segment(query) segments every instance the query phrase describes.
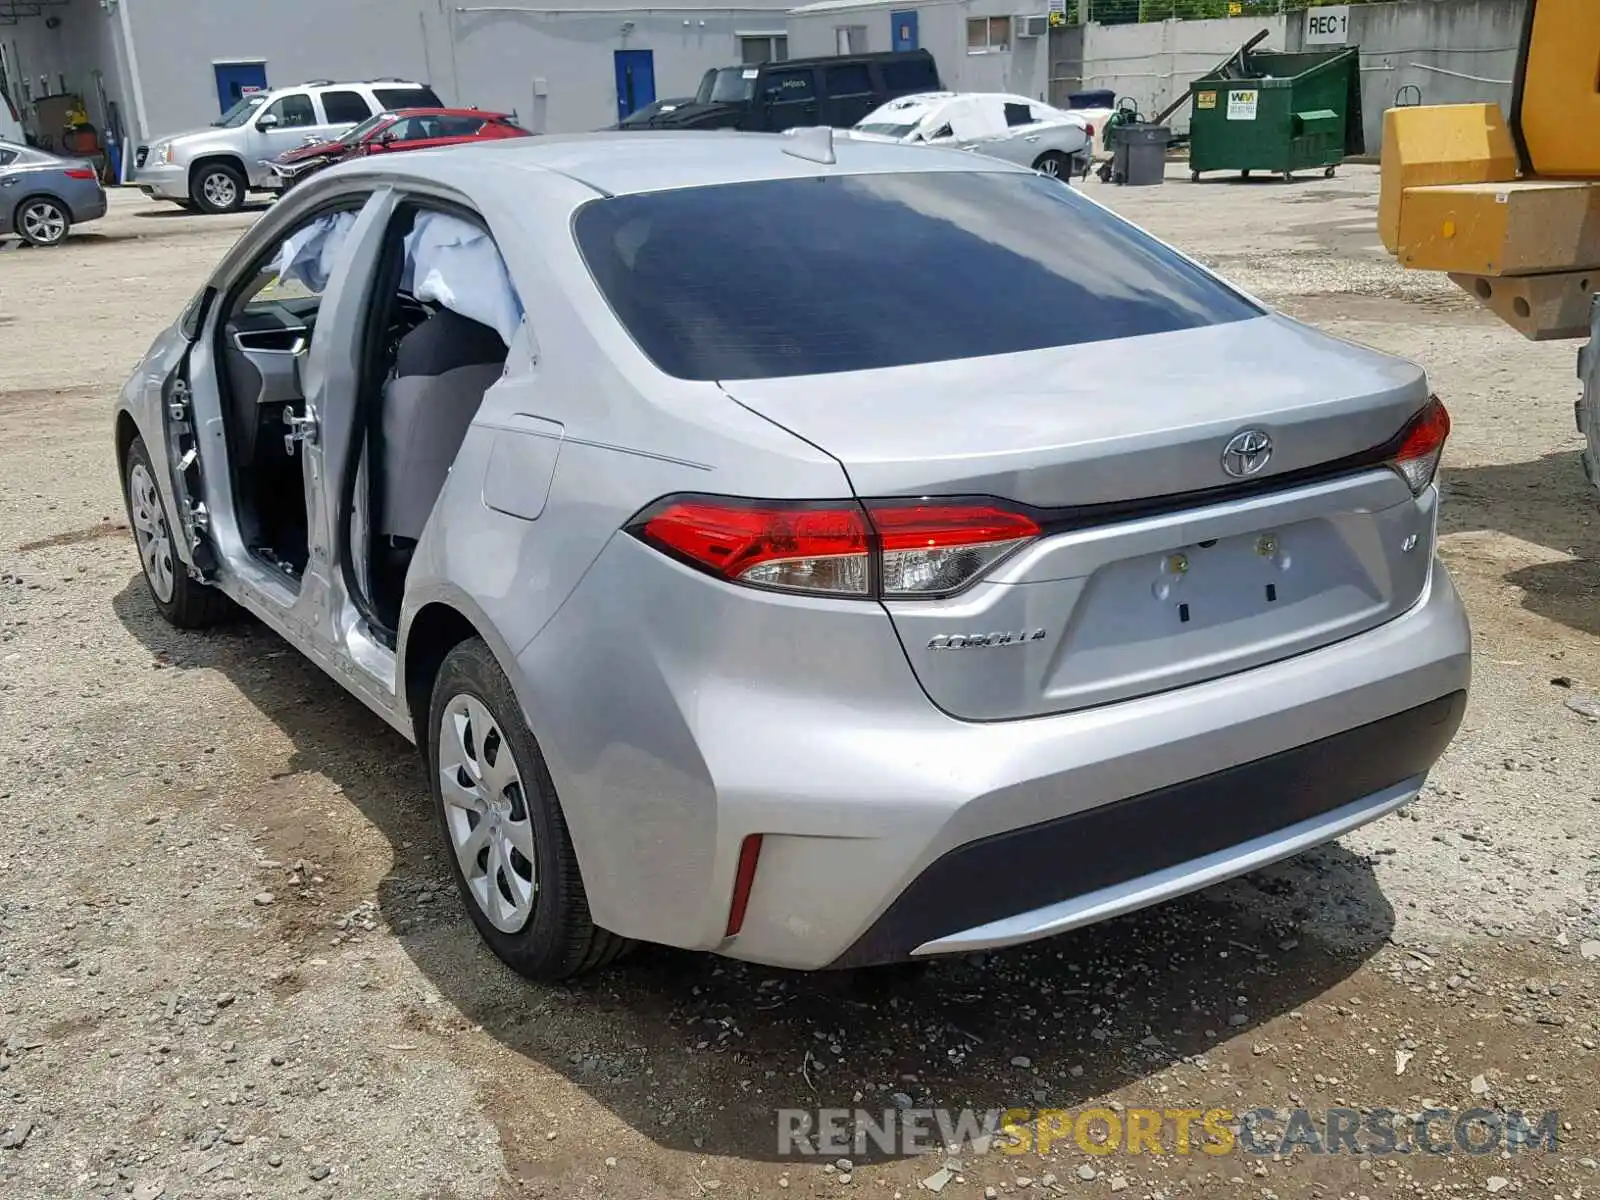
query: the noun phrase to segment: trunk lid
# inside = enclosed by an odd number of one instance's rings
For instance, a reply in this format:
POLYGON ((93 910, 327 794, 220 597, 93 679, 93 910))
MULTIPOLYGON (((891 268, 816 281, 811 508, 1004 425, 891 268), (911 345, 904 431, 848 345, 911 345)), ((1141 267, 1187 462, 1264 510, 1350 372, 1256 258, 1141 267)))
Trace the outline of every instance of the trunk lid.
POLYGON ((1426 584, 1433 540, 1433 494, 1417 499, 1396 473, 1382 466, 1325 470, 1389 442, 1428 399, 1427 376, 1412 363, 1339 341, 1279 316, 1018 354, 823 376, 733 381, 724 386, 737 401, 838 458, 859 497, 992 496, 1040 510, 1047 534, 954 598, 885 603, 913 667, 933 701, 956 716, 980 720, 1015 718, 1087 707, 1198 682, 1317 648, 1376 626, 1413 606, 1426 584), (1245 430, 1267 434, 1273 449, 1265 465, 1243 481, 1223 470, 1224 447, 1245 430))

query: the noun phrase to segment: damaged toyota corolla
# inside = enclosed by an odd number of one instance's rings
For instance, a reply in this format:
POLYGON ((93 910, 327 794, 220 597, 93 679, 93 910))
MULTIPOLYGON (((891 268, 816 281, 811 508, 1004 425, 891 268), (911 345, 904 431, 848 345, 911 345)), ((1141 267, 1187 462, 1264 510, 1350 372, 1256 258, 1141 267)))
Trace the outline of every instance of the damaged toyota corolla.
POLYGON ((1469 624, 1436 552, 1437 470, 1450 422, 1421 368, 1285 319, 1063 183, 989 157, 863 142, 809 129, 787 137, 714 133, 553 137, 339 165, 296 189, 248 232, 139 367, 117 403, 114 437, 132 525, 155 608, 182 629, 248 609, 423 751, 442 840, 472 922, 497 955, 530 977, 560 978, 607 963, 640 939, 798 968, 850 967, 1024 943, 1186 893, 1337 837, 1413 799, 1461 721, 1470 675, 1469 624))

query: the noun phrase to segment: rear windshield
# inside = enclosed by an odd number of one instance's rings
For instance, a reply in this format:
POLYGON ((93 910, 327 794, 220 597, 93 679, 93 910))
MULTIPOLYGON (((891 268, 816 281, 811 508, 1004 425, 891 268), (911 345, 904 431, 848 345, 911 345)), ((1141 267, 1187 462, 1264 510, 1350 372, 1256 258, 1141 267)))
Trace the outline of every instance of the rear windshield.
POLYGON ((373 93, 381 109, 390 110, 405 108, 443 107, 443 103, 430 87, 423 85, 415 87, 374 87, 373 93))
POLYGON ((758 379, 883 368, 1102 341, 1236 321, 1261 314, 1259 309, 1206 273, 1057 181, 1026 173, 945 171, 761 181, 619 196, 591 201, 576 214, 574 229, 579 248, 614 312, 647 356, 669 375, 692 380, 758 379))

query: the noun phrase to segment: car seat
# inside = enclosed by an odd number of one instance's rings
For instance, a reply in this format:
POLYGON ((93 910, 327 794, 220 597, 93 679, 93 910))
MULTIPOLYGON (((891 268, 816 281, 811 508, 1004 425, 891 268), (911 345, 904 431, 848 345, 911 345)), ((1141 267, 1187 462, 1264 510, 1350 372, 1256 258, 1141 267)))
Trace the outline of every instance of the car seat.
POLYGON ((375 531, 383 537, 418 540, 445 482, 448 472, 488 389, 502 376, 508 349, 495 329, 442 307, 399 340, 394 372, 384 386, 381 419, 383 467, 375 531))

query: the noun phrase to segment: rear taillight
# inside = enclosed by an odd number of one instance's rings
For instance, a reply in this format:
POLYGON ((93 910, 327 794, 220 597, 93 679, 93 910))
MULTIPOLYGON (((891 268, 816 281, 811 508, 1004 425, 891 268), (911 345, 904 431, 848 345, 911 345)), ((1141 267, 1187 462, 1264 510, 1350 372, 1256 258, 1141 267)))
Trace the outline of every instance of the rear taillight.
POLYGON ((1414 494, 1420 494, 1434 479, 1451 426, 1448 412, 1438 397, 1432 397, 1421 411, 1411 420, 1400 437, 1400 447, 1391 463, 1406 480, 1414 494))
POLYGON ((1086 123, 1085 128, 1088 138, 1092 140, 1095 136, 1095 129, 1094 124, 1086 123))
POLYGON ((91 180, 97 178, 95 171, 87 168, 68 168, 63 172, 66 177, 76 180, 91 180))
POLYGON ((672 497, 651 506, 629 525, 629 532, 686 563, 735 583, 776 590, 857 598, 927 598, 951 595, 972 583, 1041 531, 1033 518, 988 500, 892 500, 868 502, 776 502, 717 497, 672 497))
POLYGON ((1041 531, 1037 523, 1026 515, 988 503, 923 503, 877 502, 868 504, 868 513, 878 535, 881 554, 881 586, 884 597, 943 596, 961 589, 1041 531))
POLYGON ((716 498, 675 498, 657 504, 630 527, 632 532, 687 562, 733 581, 786 590, 857 596, 868 595, 868 531, 864 513, 856 503, 796 504, 716 498))

